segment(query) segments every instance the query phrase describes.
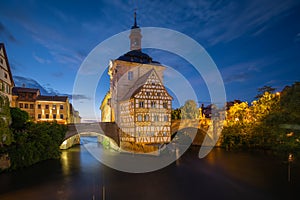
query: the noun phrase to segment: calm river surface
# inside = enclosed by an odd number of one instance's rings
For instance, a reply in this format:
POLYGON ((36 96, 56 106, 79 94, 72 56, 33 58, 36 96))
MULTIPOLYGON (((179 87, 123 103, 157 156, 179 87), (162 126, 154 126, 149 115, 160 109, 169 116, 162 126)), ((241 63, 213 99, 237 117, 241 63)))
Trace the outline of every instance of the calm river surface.
POLYGON ((31 167, 20 171, 0 174, 0 200, 25 200, 29 199, 48 200, 86 200, 101 199, 114 200, 125 199, 138 200, 163 199, 165 200, 188 199, 288 199, 295 195, 294 199, 300 198, 300 165, 298 160, 294 161, 291 166, 291 182, 288 181, 288 164, 284 161, 262 154, 245 152, 228 152, 222 149, 214 149, 208 156, 203 159, 197 158, 199 148, 191 147, 179 160, 160 170, 148 173, 136 174, 121 172, 110 168, 100 163, 85 149, 83 144, 62 152, 61 160, 51 160, 42 162, 31 167))

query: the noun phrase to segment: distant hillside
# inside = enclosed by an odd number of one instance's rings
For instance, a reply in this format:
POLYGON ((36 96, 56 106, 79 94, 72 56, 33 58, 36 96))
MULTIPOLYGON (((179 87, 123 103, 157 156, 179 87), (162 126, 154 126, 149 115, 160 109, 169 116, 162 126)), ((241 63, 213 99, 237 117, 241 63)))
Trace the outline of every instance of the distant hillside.
POLYGON ((34 88, 39 89, 42 95, 47 95, 51 96, 58 95, 64 95, 57 92, 56 92, 52 89, 47 89, 41 85, 35 80, 30 78, 18 76, 13 76, 13 79, 15 83, 16 88, 17 87, 23 87, 25 84, 25 87, 30 88, 34 88))

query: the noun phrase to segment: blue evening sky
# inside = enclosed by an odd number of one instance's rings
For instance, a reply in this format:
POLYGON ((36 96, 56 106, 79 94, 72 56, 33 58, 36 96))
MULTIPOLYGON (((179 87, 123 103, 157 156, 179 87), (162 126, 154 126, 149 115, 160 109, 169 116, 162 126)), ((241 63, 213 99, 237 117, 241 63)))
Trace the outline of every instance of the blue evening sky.
MULTIPOLYGON (((86 0, 57 0, 47 1, 37 0, 11 1, 0 0, 0 41, 5 44, 10 64, 18 86, 23 83, 36 83, 41 85, 48 94, 72 94, 74 81, 78 70, 86 56, 101 42, 120 32, 128 30, 133 24, 133 12, 136 7, 139 27, 163 27, 181 32, 192 38, 202 45, 220 70, 225 86, 228 101, 239 99, 248 102, 252 101, 257 92, 257 88, 267 85, 274 87, 279 91, 285 86, 300 80, 300 0, 226 0, 222 1, 214 0, 137 0, 133 1, 109 0, 90 1, 86 0)), ((199 103, 210 104, 210 98, 206 86, 187 61, 173 54, 148 48, 147 53, 156 60, 179 71, 188 79, 196 92, 199 103)), ((104 74, 101 79, 95 95, 95 109, 98 110, 102 99, 108 89, 109 83, 108 75, 104 74)), ((83 103, 93 98, 81 94, 77 94, 73 97, 81 99, 83 103)), ((83 111, 79 109, 83 118, 87 120, 94 117, 83 111)), ((165 79, 169 79, 173 76, 167 74, 165 79)), ((179 107, 178 103, 174 102, 174 107, 179 107)))

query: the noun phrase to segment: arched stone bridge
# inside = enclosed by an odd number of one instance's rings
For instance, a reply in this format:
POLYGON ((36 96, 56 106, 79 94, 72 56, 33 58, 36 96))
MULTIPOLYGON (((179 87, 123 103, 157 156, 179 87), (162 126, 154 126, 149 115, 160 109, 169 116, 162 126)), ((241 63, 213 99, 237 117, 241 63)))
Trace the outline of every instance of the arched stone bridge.
POLYGON ((96 123, 87 123, 69 124, 68 126, 68 130, 65 136, 64 141, 60 147, 62 149, 66 149, 76 144, 80 144, 80 135, 94 136, 98 136, 98 141, 102 141, 104 138, 108 139, 111 144, 112 142, 114 146, 119 146, 119 139, 118 128, 116 124, 115 123, 107 122, 100 122, 96 123))
MULTIPOLYGON (((90 123, 68 124, 68 130, 65 137, 64 141, 61 146, 61 149, 66 149, 74 145, 80 143, 80 135, 98 136, 98 141, 103 141, 104 138, 108 140, 115 147, 121 146, 120 145, 118 126, 112 122, 99 122, 95 123, 90 123)), ((200 145, 207 134, 211 139, 213 137, 207 133, 208 126, 207 122, 203 123, 203 121, 195 120, 176 120, 172 122, 171 128, 173 137, 177 133, 184 133, 193 139, 193 144, 200 145), (196 134, 189 134, 192 132, 196 134)))

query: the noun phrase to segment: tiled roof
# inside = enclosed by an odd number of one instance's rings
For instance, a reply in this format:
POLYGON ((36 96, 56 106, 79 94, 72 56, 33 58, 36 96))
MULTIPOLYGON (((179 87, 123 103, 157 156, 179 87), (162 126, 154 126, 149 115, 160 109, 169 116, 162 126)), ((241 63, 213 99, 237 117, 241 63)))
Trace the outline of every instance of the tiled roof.
POLYGON ((39 89, 32 88, 18 87, 14 87, 12 88, 12 92, 14 95, 18 95, 20 93, 35 93, 39 92, 39 89))
POLYGON ((151 57, 148 55, 144 53, 140 50, 132 50, 121 56, 116 60, 120 60, 124 61, 140 63, 145 64, 159 64, 159 62, 155 61, 153 61, 151 57))
POLYGON ((68 96, 47 96, 39 95, 36 100, 39 101, 55 101, 66 102, 68 100, 68 96))

